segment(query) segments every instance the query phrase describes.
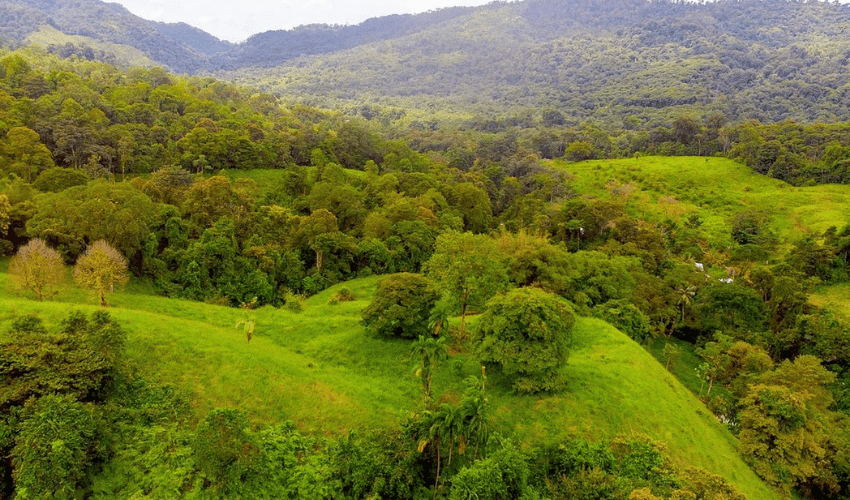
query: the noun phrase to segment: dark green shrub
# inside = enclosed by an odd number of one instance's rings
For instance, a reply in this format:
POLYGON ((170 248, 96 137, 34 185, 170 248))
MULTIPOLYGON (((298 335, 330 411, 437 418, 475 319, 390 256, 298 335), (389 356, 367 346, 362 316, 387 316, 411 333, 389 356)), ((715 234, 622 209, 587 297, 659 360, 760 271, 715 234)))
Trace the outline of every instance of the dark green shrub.
POLYGON ((412 339, 430 334, 429 323, 429 315, 440 295, 433 288, 431 281, 419 274, 409 273, 398 273, 386 277, 379 281, 371 304, 362 311, 362 324, 369 330, 381 336, 408 338, 412 339))
POLYGON ((470 466, 460 471, 452 480, 452 487, 449 500, 512 500, 522 498, 528 491, 529 467, 525 456, 512 445, 508 444, 488 458, 475 462, 470 466))
POLYGON ((648 317, 634 305, 624 299, 619 300, 611 300, 593 309, 594 316, 608 322, 637 342, 642 344, 648 341, 652 334, 648 317))

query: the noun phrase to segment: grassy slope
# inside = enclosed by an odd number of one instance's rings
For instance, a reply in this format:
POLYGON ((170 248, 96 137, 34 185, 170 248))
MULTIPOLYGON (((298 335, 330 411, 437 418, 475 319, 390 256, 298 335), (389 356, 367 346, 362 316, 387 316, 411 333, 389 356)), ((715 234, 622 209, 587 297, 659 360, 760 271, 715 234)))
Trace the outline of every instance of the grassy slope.
POLYGON ((708 157, 644 157, 635 159, 602 160, 574 163, 556 161, 555 165, 573 174, 575 188, 579 193, 606 196, 606 184, 612 180, 622 183, 633 183, 636 188, 629 201, 630 209, 649 215, 657 220, 669 217, 680 222, 690 215, 697 214, 704 220, 703 226, 716 243, 730 243, 729 220, 736 213, 745 209, 765 210, 773 216, 770 226, 783 242, 793 241, 803 231, 810 230, 822 232, 831 226, 843 227, 848 222, 847 209, 850 205, 850 187, 842 185, 825 185, 810 187, 793 187, 781 181, 754 173, 750 168, 728 159, 708 157))
POLYGON ((71 43, 77 45, 78 47, 83 45, 114 54, 119 61, 124 61, 130 66, 154 67, 162 65, 151 60, 141 51, 131 46, 99 41, 89 37, 74 35, 67 35, 48 25, 44 25, 37 31, 29 35, 25 42, 31 44, 46 47, 50 45, 63 45, 67 43, 71 43))
MULTIPOLYGON (((266 308, 250 313, 257 321, 257 333, 249 345, 234 324, 246 314, 240 310, 151 296, 143 286, 134 285, 113 297, 110 311, 129 331, 128 356, 132 366, 147 377, 176 385, 190 397, 199 417, 214 407, 237 407, 247 411, 256 424, 272 423, 285 418, 293 419, 306 433, 333 434, 353 428, 362 429, 392 426, 419 402, 419 388, 408 359, 409 342, 370 338, 358 324, 360 310, 367 304, 378 278, 372 277, 346 283, 358 298, 355 302, 327 305, 334 288, 308 300, 303 314, 266 308)), ((568 366, 569 388, 561 394, 546 396, 518 396, 511 393, 497 374, 491 374, 488 390, 501 433, 514 433, 525 444, 552 442, 577 434, 592 439, 622 435, 645 435, 668 443, 672 458, 681 465, 697 465, 728 478, 753 500, 775 498, 736 454, 736 442, 687 389, 628 337, 598 319, 581 319, 577 322, 575 347, 568 366)), ((0 272, 0 310, 18 314, 37 311, 49 322, 58 321, 71 308, 94 311, 90 299, 70 285, 54 300, 40 303, 13 295, 8 289, 8 277, 0 272)), ((463 378, 480 370, 468 355, 458 354, 446 363, 436 377, 435 388, 449 399, 461 392, 463 378)), ((5 331, 11 314, 0 313, 0 331, 5 331)))

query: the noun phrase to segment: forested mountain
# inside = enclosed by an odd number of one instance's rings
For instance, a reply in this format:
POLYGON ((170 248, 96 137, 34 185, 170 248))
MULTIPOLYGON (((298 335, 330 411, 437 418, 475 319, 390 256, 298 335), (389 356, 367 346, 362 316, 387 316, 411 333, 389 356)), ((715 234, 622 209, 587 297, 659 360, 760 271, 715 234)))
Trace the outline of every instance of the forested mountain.
POLYGON ((398 15, 372 19, 355 26, 314 25, 259 34, 238 45, 223 42, 185 24, 169 25, 141 20, 114 3, 55 1, 3 0, 0 4, 0 37, 12 44, 24 44, 28 34, 47 24, 67 33, 135 47, 152 59, 182 73, 213 72, 217 77, 260 86, 285 98, 349 110, 370 104, 373 116, 383 108, 402 107, 409 110, 403 126, 418 118, 443 122, 480 116, 522 118, 530 109, 559 111, 573 125, 589 120, 609 128, 648 129, 686 114, 720 113, 730 120, 757 119, 765 123, 790 119, 805 122, 850 120, 847 64, 850 56, 850 5, 825 2, 754 1, 698 3, 658 1, 531 0, 472 8, 449 8, 416 15, 398 15))
POLYGON ((27 37, 44 26, 50 26, 68 35, 80 35, 91 38, 92 42, 108 42, 125 45, 139 49, 151 59, 176 71, 193 73, 204 66, 207 52, 213 52, 224 43, 188 25, 165 25, 144 20, 132 14, 119 4, 102 2, 95 0, 1 0, 0 5, 0 43, 11 45, 26 44, 27 37))
POLYGON ((552 109, 563 113, 573 125, 588 119, 612 128, 643 128, 668 123, 679 115, 718 112, 730 119, 829 121, 848 119, 848 66, 850 7, 838 4, 781 2, 725 2, 702 4, 627 2, 620 3, 540 0, 481 10, 412 35, 320 57, 300 58, 276 68, 246 69, 223 76, 249 83, 263 83, 266 88, 294 98, 308 98, 317 105, 352 107, 364 101, 420 110, 423 117, 471 116, 522 117, 530 109, 552 109))

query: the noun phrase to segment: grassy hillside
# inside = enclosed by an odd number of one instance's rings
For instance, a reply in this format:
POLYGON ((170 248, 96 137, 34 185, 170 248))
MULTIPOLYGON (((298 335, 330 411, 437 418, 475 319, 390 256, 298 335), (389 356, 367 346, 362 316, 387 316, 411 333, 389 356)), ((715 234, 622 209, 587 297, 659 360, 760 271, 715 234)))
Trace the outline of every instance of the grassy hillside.
MULTIPOLYGON (((245 311, 148 295, 144 286, 135 284, 112 298, 110 312, 129 332, 128 355, 131 366, 148 378, 173 384, 189 396, 199 418, 215 407, 237 407, 246 411, 257 426, 292 418, 305 433, 332 435, 352 428, 365 429, 392 426, 419 402, 419 388, 408 359, 409 342, 372 338, 359 325, 359 311, 368 303, 378 278, 372 277, 346 283, 358 300, 334 305, 327 304, 335 288, 308 299, 301 314, 269 308, 248 312, 258 322, 255 337, 249 344, 234 324, 246 315, 245 311)), ((490 374, 489 392, 498 429, 504 434, 515 434, 524 445, 555 442, 576 435, 594 439, 624 435, 645 435, 668 444, 671 457, 681 465, 697 465, 727 478, 752 499, 769 499, 775 496, 747 467, 736 452, 736 440, 693 395, 636 343, 604 322, 587 318, 577 321, 574 349, 566 370, 570 383, 561 394, 531 397, 514 395, 496 374, 490 374)), ((58 321, 71 309, 94 310, 93 301, 70 285, 54 300, 39 303, 10 293, 7 275, 0 273, 0 331, 5 331, 12 314, 36 312, 50 322, 58 321)), ((480 371, 468 354, 456 353, 443 365, 435 379, 435 390, 449 400, 462 391, 462 378, 480 371)))
POLYGON ((150 59, 140 50, 132 46, 96 40, 89 37, 77 35, 68 35, 51 26, 45 25, 40 27, 38 31, 32 33, 26 38, 26 43, 44 46, 72 44, 76 46, 84 46, 100 50, 116 56, 117 60, 125 63, 130 66, 153 67, 159 65, 150 59))
POLYGON ((668 218, 681 222, 691 215, 698 215, 703 222, 703 227, 715 243, 730 243, 729 220, 741 210, 754 209, 765 211, 771 216, 769 226, 776 234, 781 242, 793 241, 806 231, 821 233, 831 226, 842 227, 848 223, 847 210, 850 205, 850 189, 843 185, 824 185, 808 187, 793 187, 784 182, 754 173, 750 168, 729 159, 709 157, 644 157, 631 159, 599 160, 576 163, 554 161, 555 165, 568 171, 573 177, 572 183, 578 192, 609 198, 612 185, 632 184, 634 188, 626 203, 630 209, 658 221, 668 218))

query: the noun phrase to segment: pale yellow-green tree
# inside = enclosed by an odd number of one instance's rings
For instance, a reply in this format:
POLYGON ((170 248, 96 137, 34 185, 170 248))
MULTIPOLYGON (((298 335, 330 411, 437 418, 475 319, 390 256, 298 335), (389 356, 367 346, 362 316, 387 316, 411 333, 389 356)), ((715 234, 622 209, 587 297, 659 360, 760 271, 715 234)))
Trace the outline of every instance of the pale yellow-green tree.
POLYGON ((74 269, 74 279, 77 284, 99 297, 100 305, 105 307, 109 304, 106 300, 106 294, 114 292, 115 286, 129 282, 128 265, 126 258, 117 250, 103 240, 98 240, 93 244, 80 256, 74 269))
POLYGON ((6 232, 9 226, 10 222, 10 216, 11 206, 8 197, 4 194, 0 194, 0 236, 3 236, 6 232))
POLYGON ((45 241, 40 238, 34 238, 19 249, 15 256, 10 260, 8 272, 11 281, 18 291, 32 291, 40 301, 45 297, 58 293, 57 287, 65 280, 65 268, 63 260, 59 253, 48 246, 45 241))

